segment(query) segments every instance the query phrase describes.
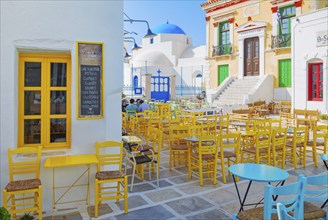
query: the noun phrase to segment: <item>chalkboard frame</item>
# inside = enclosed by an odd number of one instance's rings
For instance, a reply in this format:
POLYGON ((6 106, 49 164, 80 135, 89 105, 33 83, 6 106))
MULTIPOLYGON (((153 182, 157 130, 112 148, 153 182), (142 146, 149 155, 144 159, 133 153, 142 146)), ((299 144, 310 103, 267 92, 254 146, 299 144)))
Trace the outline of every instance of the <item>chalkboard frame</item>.
POLYGON ((77 76, 77 100, 76 104, 77 114, 77 119, 80 120, 88 120, 103 119, 104 117, 103 109, 104 107, 104 43, 102 42, 94 42, 78 41, 76 44, 77 58, 76 62, 77 76), (96 46, 99 46, 101 49, 101 54, 99 59, 99 57, 95 58, 94 62, 96 62, 96 59, 101 60, 97 62, 97 67, 99 64, 100 68, 100 114, 92 115, 88 115, 82 114, 81 105, 82 101, 81 100, 82 97, 81 92, 81 66, 84 65, 88 65, 90 66, 93 65, 87 62, 80 61, 82 60, 80 52, 80 46, 82 45, 86 48, 90 47, 90 50, 96 46))

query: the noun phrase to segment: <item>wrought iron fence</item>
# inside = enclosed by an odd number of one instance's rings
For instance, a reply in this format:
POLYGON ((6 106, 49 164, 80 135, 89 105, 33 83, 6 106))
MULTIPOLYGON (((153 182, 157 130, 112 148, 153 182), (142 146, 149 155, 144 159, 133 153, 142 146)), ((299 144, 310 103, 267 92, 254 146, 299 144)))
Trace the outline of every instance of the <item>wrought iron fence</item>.
POLYGON ((195 96, 201 93, 202 91, 202 87, 193 86, 181 85, 177 85, 176 88, 176 96, 195 96))
POLYGON ((290 33, 288 34, 282 34, 274 36, 271 37, 272 42, 271 43, 271 48, 273 49, 277 48, 290 47, 291 45, 291 35, 290 33))
POLYGON ((213 56, 218 56, 230 54, 232 53, 232 44, 228 43, 230 44, 225 44, 217 46, 213 46, 212 56, 215 57, 213 56))

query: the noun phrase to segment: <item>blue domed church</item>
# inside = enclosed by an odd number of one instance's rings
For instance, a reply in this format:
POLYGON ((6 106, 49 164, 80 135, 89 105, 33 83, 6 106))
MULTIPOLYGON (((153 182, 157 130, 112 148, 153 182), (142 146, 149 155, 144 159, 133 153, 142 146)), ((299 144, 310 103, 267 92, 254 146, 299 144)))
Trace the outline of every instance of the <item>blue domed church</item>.
MULTIPOLYGON (((167 22, 153 28, 152 32, 156 34, 154 37, 143 37, 141 48, 133 50, 131 58, 125 61, 124 72, 124 84, 136 88, 141 88, 137 91, 147 98, 167 100, 182 96, 195 96, 203 90, 205 90, 205 78, 208 73, 208 66, 205 58, 206 50, 205 45, 194 47, 192 44, 192 38, 186 34, 182 28, 174 24, 167 22)), ((137 95, 134 88, 133 95, 137 95)))

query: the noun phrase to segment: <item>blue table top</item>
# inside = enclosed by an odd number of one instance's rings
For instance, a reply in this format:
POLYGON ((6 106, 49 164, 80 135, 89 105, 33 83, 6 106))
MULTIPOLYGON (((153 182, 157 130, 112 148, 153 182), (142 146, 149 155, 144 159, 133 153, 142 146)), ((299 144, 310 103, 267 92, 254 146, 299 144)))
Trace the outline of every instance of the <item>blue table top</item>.
POLYGON ((328 154, 324 154, 320 156, 322 160, 328 162, 328 154))
POLYGON ((244 164, 236 164, 229 167, 229 170, 232 174, 241 178, 259 182, 277 182, 282 181, 287 179, 289 175, 286 171, 279 168, 274 167, 262 164, 259 164, 248 163, 244 164))

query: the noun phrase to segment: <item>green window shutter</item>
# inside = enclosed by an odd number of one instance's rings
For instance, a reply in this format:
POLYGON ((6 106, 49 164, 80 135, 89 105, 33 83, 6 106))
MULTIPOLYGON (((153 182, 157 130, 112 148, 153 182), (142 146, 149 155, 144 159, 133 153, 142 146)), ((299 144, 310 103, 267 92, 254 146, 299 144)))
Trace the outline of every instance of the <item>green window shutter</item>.
POLYGON ((284 60, 279 60, 279 87, 291 87, 291 59, 286 59, 284 60))
POLYGON ((220 85, 224 80, 225 79, 229 76, 229 65, 219 65, 218 68, 218 85, 220 85))

